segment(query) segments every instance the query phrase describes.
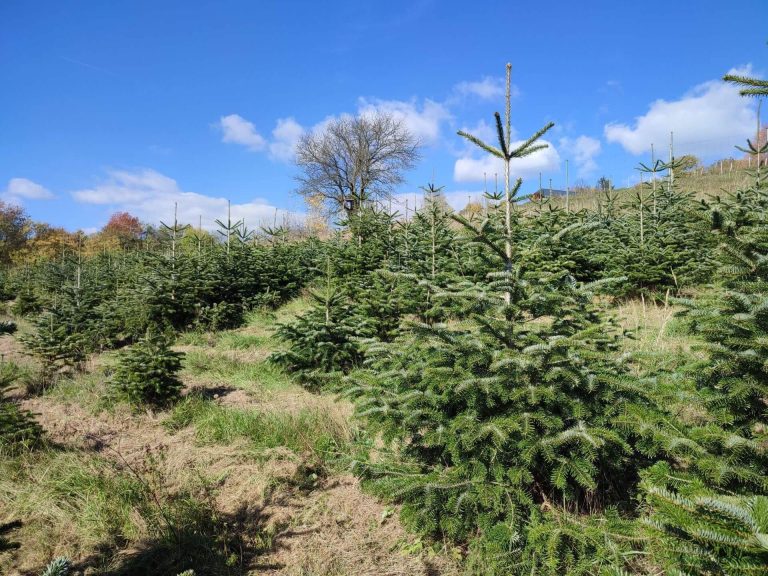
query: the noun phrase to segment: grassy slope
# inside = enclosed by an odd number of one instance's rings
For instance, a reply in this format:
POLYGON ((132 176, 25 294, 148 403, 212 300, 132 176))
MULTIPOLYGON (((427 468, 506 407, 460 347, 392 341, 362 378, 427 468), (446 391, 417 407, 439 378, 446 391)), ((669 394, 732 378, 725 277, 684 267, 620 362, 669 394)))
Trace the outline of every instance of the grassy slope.
POLYGON ((330 397, 309 394, 265 361, 276 345, 271 335, 275 322, 292 317, 306 305, 300 298, 272 314, 253 314, 243 329, 213 334, 185 334, 177 346, 187 354, 183 374, 187 396, 171 410, 157 413, 137 412, 110 397, 106 383, 114 355, 106 354, 93 360, 90 373, 63 382, 43 396, 24 399, 25 406, 37 413, 54 445, 47 450, 21 457, 0 456, 0 520, 23 519, 24 527, 13 534, 21 550, 0 555, 0 574, 34 574, 55 555, 70 555, 78 569, 104 574, 163 574, 174 574, 192 566, 201 574, 357 575, 362 574, 454 574, 454 563, 447 557, 426 553, 419 539, 402 531, 394 513, 359 490, 356 480, 344 472, 337 455, 349 452, 354 434, 349 406, 330 397))
MULTIPOLYGON (((696 198, 705 199, 715 196, 722 195, 726 192, 734 192, 750 184, 750 178, 742 171, 738 171, 734 168, 733 173, 728 173, 727 168, 723 175, 716 172, 700 174, 696 172, 688 173, 676 176, 677 189, 683 192, 693 192, 696 198)), ((595 189, 583 192, 571 194, 569 198, 569 206, 572 211, 577 211, 582 209, 597 210, 600 194, 595 189)), ((615 190, 621 202, 631 202, 639 188, 638 186, 630 188, 622 188, 615 190)), ((553 206, 565 207, 565 197, 554 197, 551 201, 553 206)), ((520 208, 524 210, 530 209, 530 205, 523 204, 520 208)), ((658 186, 663 185, 663 181, 659 181, 658 186)), ((646 188, 643 195, 647 194, 646 188)))
MULTIPOLYGON (((14 537, 23 544, 20 551, 0 556, 0 573, 32 573, 54 556, 65 554, 75 559, 77 567, 107 574, 144 574, 151 565, 155 574, 171 574, 193 566, 202 574, 358 575, 363 574, 454 574, 459 572, 450 549, 435 555, 416 537, 403 531, 391 510, 360 491, 356 481, 344 473, 337 456, 351 451, 355 433, 350 406, 329 396, 309 394, 265 361, 277 344, 271 336, 275 323, 293 316, 307 304, 299 298, 273 314, 253 314, 244 328, 215 334, 184 334, 177 347, 187 353, 183 375, 188 395, 171 410, 159 413, 135 412, 110 398, 104 381, 115 357, 108 354, 93 360, 91 373, 63 382, 43 396, 25 399, 25 405, 36 412, 56 445, 40 453, 19 458, 0 457, 0 521, 21 518, 26 524, 14 537)), ((637 371, 656 370, 659 392, 667 397, 670 410, 681 414, 690 409, 690 380, 671 375, 698 357, 691 340, 683 334, 671 306, 629 300, 613 310, 620 324, 634 335, 624 340, 624 347, 635 355, 637 371)))

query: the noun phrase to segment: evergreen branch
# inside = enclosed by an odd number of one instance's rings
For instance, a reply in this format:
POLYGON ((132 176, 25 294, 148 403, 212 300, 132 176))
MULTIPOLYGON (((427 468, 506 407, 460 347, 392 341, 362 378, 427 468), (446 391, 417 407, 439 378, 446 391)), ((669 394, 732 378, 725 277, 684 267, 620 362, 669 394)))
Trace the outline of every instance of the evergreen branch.
POLYGON ((497 157, 501 159, 505 159, 503 152, 485 143, 478 138, 466 132, 459 130, 457 134, 467 139, 479 147, 497 157))
MULTIPOLYGON (((555 125, 552 121, 551 121, 522 144, 508 154, 508 159, 521 157, 527 155, 526 150, 531 146, 555 125)), ((545 147, 548 145, 539 145, 545 147)))
POLYGON ((746 88, 742 90, 741 89, 740 94, 746 96, 761 96, 768 95, 768 80, 765 80, 738 75, 728 74, 723 77, 724 81, 746 88))
POLYGON ((499 141, 503 159, 508 159, 508 152, 502 121, 500 114, 497 112, 494 114, 496 122, 497 134, 499 141))

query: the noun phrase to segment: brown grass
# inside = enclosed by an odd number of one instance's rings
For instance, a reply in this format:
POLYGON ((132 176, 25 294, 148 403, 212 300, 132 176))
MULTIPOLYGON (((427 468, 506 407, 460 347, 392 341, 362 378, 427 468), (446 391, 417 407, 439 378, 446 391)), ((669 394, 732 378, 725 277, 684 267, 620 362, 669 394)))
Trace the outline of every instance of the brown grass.
MULTIPOLYGON (((243 540, 260 553, 247 559, 251 573, 298 575, 389 575, 456 574, 455 562, 408 545, 415 538, 404 531, 393 513, 384 514, 384 506, 362 491, 353 476, 318 468, 317 456, 278 447, 255 453, 245 437, 226 444, 200 443, 195 424, 171 432, 163 423, 170 415, 161 411, 138 411, 119 403, 106 410, 99 403, 108 387, 98 368, 110 362, 98 357, 89 365, 98 370, 66 384, 62 391, 22 400, 24 407, 35 412, 51 441, 59 447, 51 457, 55 460, 61 454, 84 463, 106 461, 128 474, 130 469, 141 469, 152 459, 169 493, 186 489, 202 478, 213 487, 214 505, 218 515, 243 528, 243 540)), ((184 345, 185 351, 216 355, 235 363, 236 387, 219 374, 183 372, 188 394, 191 390, 226 409, 279 415, 320 414, 334 436, 352 438, 351 406, 332 397, 312 394, 293 384, 273 381, 265 390, 256 371, 245 377, 238 370, 263 361, 265 348, 222 349, 213 336, 200 346, 184 345)), ((103 546, 96 531, 88 531, 69 514, 66 501, 51 514, 37 514, 34 509, 49 510, 44 499, 35 501, 35 486, 0 481, 0 520, 20 518, 27 523, 14 537, 23 544, 19 551, 0 557, 0 573, 15 574, 37 571, 55 555, 66 555, 76 562, 91 561, 103 546)), ((135 518, 137 531, 110 562, 127 566, 148 554, 146 534, 139 518, 135 518)), ((240 332, 245 335, 268 336, 276 318, 286 318, 306 305, 300 301, 263 320, 266 326, 251 325, 240 332)), ((45 467, 29 471, 35 474, 45 474, 45 467)))

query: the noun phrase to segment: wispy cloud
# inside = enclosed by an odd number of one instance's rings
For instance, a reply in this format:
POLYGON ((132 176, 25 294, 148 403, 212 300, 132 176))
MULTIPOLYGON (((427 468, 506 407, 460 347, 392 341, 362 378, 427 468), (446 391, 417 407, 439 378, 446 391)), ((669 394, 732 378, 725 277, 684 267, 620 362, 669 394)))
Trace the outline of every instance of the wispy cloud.
MULTIPOLYGON (((197 224, 202 215, 203 227, 207 229, 215 228, 215 219, 225 220, 227 216, 227 199, 182 190, 175 180, 154 170, 144 168, 136 170, 110 170, 105 180, 93 187, 71 192, 72 196, 77 202, 107 206, 130 212, 144 221, 155 223, 173 221, 174 205, 178 204, 178 218, 181 222, 197 224)), ((304 215, 277 208, 264 199, 256 198, 248 202, 231 204, 231 213, 234 220, 243 219, 248 227, 252 228, 265 223, 271 223, 276 218, 302 219, 304 215)))
MULTIPOLYGON (((473 81, 464 81, 457 83, 454 87, 455 94, 462 97, 473 96, 483 100, 501 100, 505 94, 505 79, 501 77, 485 76, 481 80, 473 81)), ((520 95, 517 87, 512 84, 511 93, 513 97, 520 95)))
POLYGON ((47 200, 55 198, 53 193, 41 185, 25 178, 12 178, 9 181, 5 190, 2 194, 4 200, 19 203, 24 200, 47 200))
POLYGON ((92 70, 98 72, 109 75, 116 78, 120 78, 120 76, 110 70, 76 59, 65 56, 60 56, 61 59, 72 64, 92 70))
POLYGON ((598 168, 596 158, 601 152, 602 147, 600 141, 594 138, 585 135, 581 135, 575 138, 564 137, 559 140, 559 145, 565 156, 573 161, 576 177, 581 178, 585 178, 594 174, 598 168))

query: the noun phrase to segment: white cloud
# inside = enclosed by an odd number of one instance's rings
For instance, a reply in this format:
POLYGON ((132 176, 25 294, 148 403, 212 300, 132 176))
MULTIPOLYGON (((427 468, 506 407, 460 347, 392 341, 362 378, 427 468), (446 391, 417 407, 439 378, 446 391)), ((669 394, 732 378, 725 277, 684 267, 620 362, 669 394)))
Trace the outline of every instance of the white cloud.
MULTIPOLYGON (((216 228, 215 219, 225 221, 227 217, 227 199, 181 190, 174 179, 150 169, 142 169, 134 171, 109 171, 105 181, 93 187, 72 192, 74 199, 81 203, 113 206, 116 209, 127 211, 144 221, 156 224, 161 221, 173 222, 174 203, 178 203, 178 221, 196 225, 202 215, 203 227, 210 230, 216 228)), ((276 216, 280 220, 287 218, 294 220, 304 218, 299 214, 279 209, 262 199, 253 199, 253 201, 231 205, 231 214, 234 221, 243 219, 249 228, 254 228, 264 223, 271 223, 276 216)))
POLYGON ((296 144, 305 131, 303 127, 292 117, 278 119, 275 127, 272 131, 272 139, 268 140, 258 133, 253 123, 237 114, 220 117, 218 127, 222 130, 222 142, 240 144, 255 152, 267 151, 271 159, 283 162, 291 162, 294 157, 296 144))
MULTIPOLYGON (((485 142, 494 146, 498 146, 498 135, 495 123, 492 125, 484 120, 480 119, 474 127, 462 127, 461 130, 483 140, 485 142)), ((475 150, 475 144, 461 137, 461 140, 469 150, 475 150)), ((511 138, 514 138, 516 134, 513 127, 511 138)))
POLYGON ((443 104, 427 99, 419 107, 415 99, 410 101, 371 99, 359 98, 358 103, 358 114, 363 115, 381 113, 389 114, 403 123, 410 133, 424 144, 433 144, 438 140, 442 123, 451 119, 451 115, 447 107, 443 104))
MULTIPOLYGON (((505 94, 505 78, 487 76, 478 81, 464 81, 459 83, 454 86, 454 91, 461 96, 475 96, 483 100, 490 100, 502 98, 505 94)), ((512 86, 512 95, 516 96, 518 92, 516 87, 512 86)))
POLYGON ((19 202, 24 199, 37 200, 45 200, 54 198, 54 195, 47 189, 41 185, 25 178, 11 178, 6 188, 2 195, 5 199, 12 201, 19 202))
MULTIPOLYGON (((454 103, 471 96, 486 101, 494 100, 502 102, 506 91, 506 83, 505 78, 501 77, 485 76, 481 80, 475 81, 462 81, 453 86, 453 94, 449 97, 448 101, 454 103)), ((517 86, 512 83, 510 91, 513 98, 519 96, 520 92, 517 86)))
POLYGON ((235 143, 243 145, 254 151, 260 151, 265 149, 267 145, 266 139, 256 131, 254 124, 237 114, 231 114, 226 116, 221 117, 219 121, 219 126, 223 134, 222 141, 226 143, 235 143))
MULTIPOLYGON (((610 123, 605 126, 604 131, 607 141, 621 144, 629 152, 638 155, 649 151, 653 142, 659 149, 669 142, 670 132, 674 132, 676 155, 691 154, 708 157, 730 153, 735 146, 751 135, 755 126, 755 117, 752 100, 739 96, 737 87, 714 79, 695 87, 678 100, 668 101, 660 99, 651 104, 647 113, 636 118, 633 126, 622 123, 610 123)), ((751 66, 731 71, 739 74, 752 75, 751 66)))
POLYGON ((278 119, 276 126, 272 132, 272 140, 269 144, 269 151, 271 157, 280 161, 289 162, 294 159, 296 145, 305 131, 303 127, 292 117, 278 119))
MULTIPOLYGON (((487 178, 488 182, 494 182, 494 175, 498 174, 500 181, 504 172, 504 164, 502 160, 486 153, 478 159, 467 153, 456 160, 454 167, 454 181, 459 182, 482 182, 487 178)), ((544 140, 539 140, 540 144, 548 144, 548 147, 524 158, 514 159, 510 162, 511 174, 511 179, 521 178, 525 179, 536 175, 540 172, 551 172, 559 169, 560 157, 553 144, 544 140)), ((524 140, 511 142, 512 148, 521 145, 524 140)))
POLYGON ((575 175, 580 178, 587 177, 593 174, 597 169, 597 164, 594 158, 601 153, 601 144, 599 140, 585 135, 581 135, 576 138, 562 137, 558 144, 565 154, 569 156, 572 160, 576 169, 575 175))

